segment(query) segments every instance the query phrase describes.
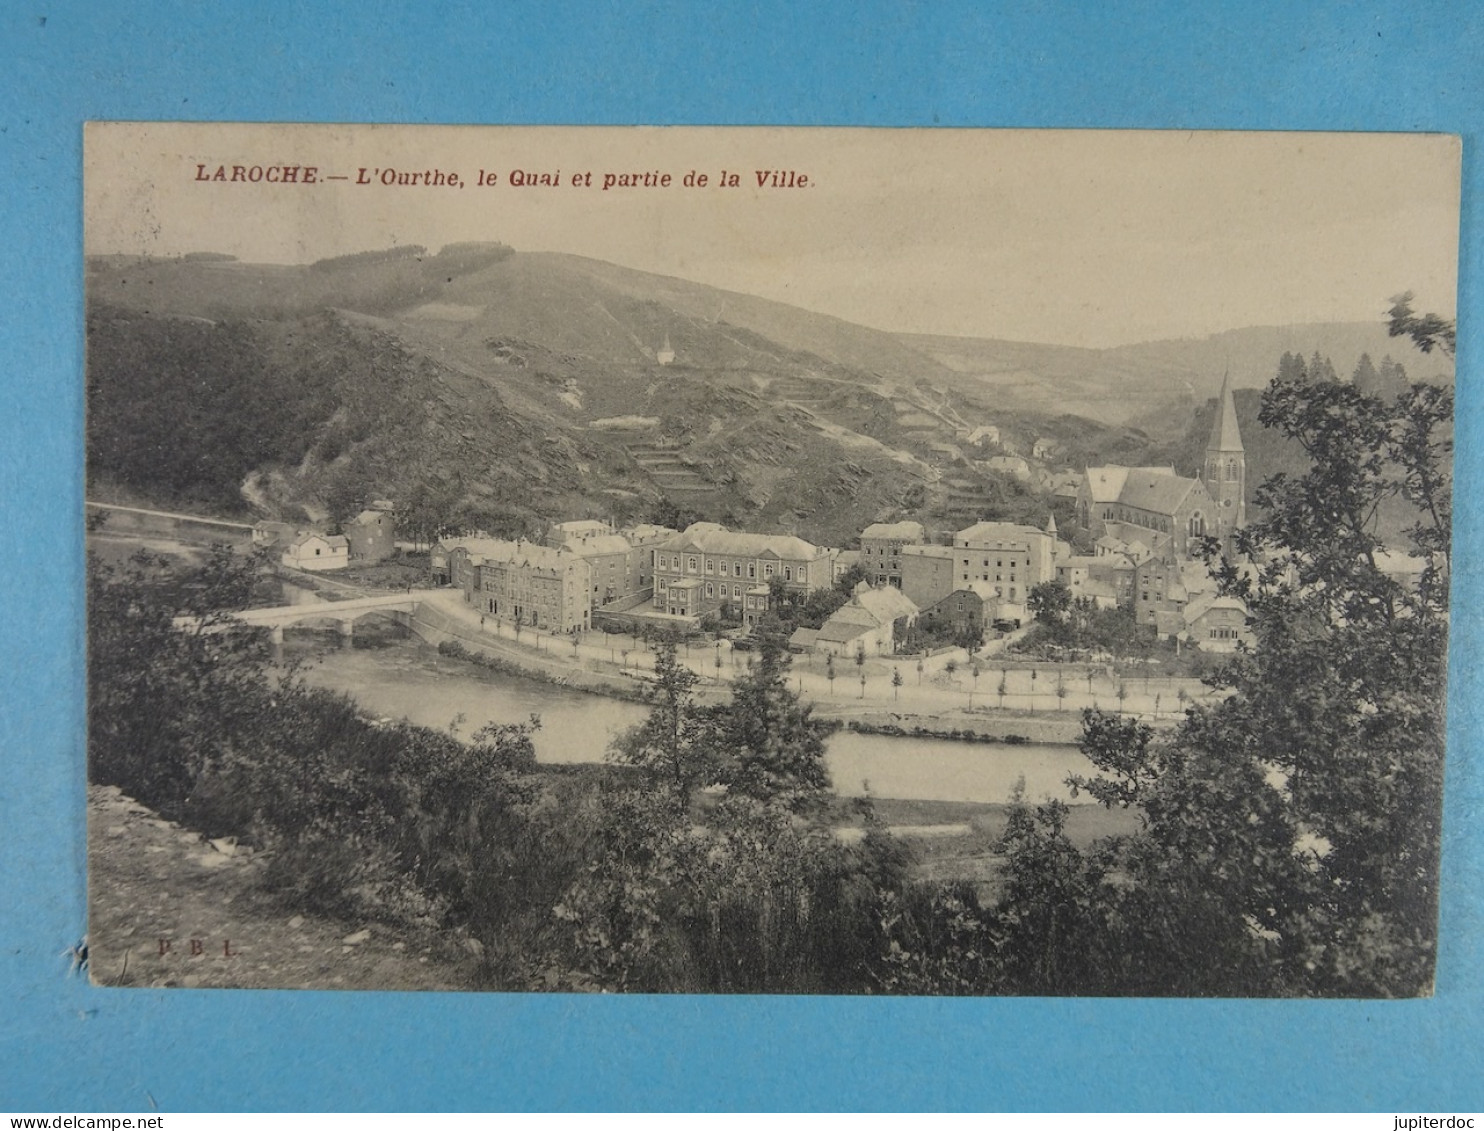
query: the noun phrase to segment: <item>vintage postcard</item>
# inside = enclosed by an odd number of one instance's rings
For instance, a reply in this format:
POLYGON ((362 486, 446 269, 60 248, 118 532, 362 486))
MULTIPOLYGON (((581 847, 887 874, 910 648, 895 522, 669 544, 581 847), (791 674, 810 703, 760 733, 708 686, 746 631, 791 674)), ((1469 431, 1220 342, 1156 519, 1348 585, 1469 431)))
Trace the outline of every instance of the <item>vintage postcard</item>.
POLYGON ((716 128, 518 128, 95 122, 85 136, 90 970, 104 985, 682 993, 1407 997, 1431 994, 1435 967, 1446 679, 1460 142, 1438 135, 716 128))

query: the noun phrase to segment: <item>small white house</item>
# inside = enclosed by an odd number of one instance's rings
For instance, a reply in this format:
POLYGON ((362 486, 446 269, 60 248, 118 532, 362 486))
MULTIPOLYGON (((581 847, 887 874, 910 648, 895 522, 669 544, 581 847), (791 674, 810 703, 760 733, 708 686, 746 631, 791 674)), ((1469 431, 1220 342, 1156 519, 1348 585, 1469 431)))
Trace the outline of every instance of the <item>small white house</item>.
POLYGON ((288 543, 281 557, 282 564, 288 567, 309 571, 322 571, 346 568, 349 563, 349 541, 342 535, 328 536, 316 533, 306 533, 298 536, 288 543))

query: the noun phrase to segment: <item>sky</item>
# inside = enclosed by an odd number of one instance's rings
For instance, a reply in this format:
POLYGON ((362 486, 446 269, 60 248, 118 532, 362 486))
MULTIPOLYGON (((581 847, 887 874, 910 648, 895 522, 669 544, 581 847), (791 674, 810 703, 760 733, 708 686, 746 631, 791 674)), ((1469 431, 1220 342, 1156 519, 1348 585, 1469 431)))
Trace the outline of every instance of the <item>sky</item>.
POLYGON ((394 245, 499 240, 521 251, 567 252, 794 304, 880 329, 1104 347, 1163 338, 1198 337, 1241 326, 1382 319, 1391 295, 1411 289, 1420 309, 1455 314, 1460 186, 1458 139, 1442 135, 1114 131, 369 126, 185 123, 90 123, 85 136, 85 244, 89 254, 224 252, 248 261, 291 263, 394 245), (315 166, 316 184, 231 181, 233 167, 315 166), (453 175, 457 185, 381 184, 386 171, 453 175), (670 185, 603 186, 604 176, 670 174, 670 185), (516 185, 515 172, 549 176, 555 184, 516 185), (722 170, 738 175, 735 188, 720 184, 722 170), (690 172, 707 177, 706 185, 684 183, 690 172))

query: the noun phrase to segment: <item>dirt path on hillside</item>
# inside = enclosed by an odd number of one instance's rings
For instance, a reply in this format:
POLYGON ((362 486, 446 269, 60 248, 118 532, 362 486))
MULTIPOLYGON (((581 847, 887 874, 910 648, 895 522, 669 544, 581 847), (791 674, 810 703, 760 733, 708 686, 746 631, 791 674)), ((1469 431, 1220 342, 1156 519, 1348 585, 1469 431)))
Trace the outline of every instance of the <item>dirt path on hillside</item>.
POLYGON ((266 859, 225 841, 209 842, 199 834, 165 820, 112 787, 89 787, 89 964, 94 983, 109 986, 359 989, 467 989, 473 986, 478 959, 449 936, 370 923, 347 923, 293 912, 261 886, 266 859))

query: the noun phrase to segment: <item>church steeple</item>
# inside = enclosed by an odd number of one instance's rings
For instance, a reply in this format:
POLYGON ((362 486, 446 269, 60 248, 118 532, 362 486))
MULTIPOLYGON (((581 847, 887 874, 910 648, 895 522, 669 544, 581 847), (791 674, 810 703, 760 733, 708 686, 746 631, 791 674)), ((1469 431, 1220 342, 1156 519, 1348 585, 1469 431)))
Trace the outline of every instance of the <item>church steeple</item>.
POLYGON ((1224 374, 1206 454, 1204 482, 1217 508, 1215 525, 1218 536, 1224 540, 1236 529, 1245 525, 1245 450, 1242 442, 1228 371, 1224 374))
POLYGON ((1244 448, 1240 435, 1234 402, 1229 383, 1229 371, 1224 376, 1208 447, 1208 455, 1213 452, 1230 453, 1244 453, 1244 448))

